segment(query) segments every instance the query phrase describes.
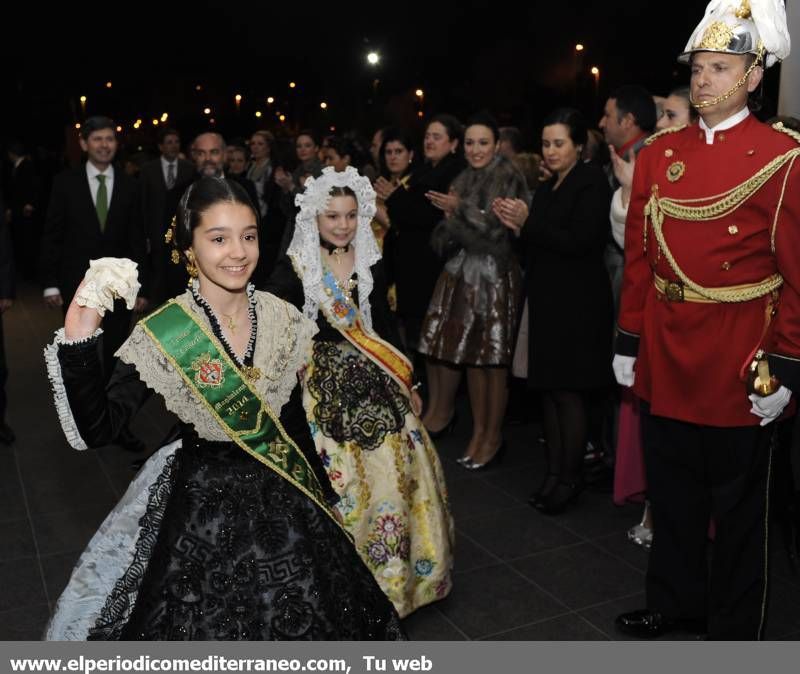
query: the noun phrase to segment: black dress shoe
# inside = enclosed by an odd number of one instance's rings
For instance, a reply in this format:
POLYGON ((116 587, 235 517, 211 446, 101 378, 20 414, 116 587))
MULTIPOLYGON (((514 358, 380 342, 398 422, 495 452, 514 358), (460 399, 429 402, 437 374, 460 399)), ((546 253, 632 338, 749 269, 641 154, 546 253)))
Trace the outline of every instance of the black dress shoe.
POLYGON ((569 505, 575 502, 584 489, 584 484, 581 479, 575 482, 558 481, 551 491, 543 496, 532 504, 540 513, 547 515, 558 515, 563 513, 569 505))
POLYGON ((426 428, 429 437, 433 440, 440 439, 447 435, 452 434, 459 418, 455 411, 449 422, 444 427, 437 431, 432 431, 426 428))
POLYGON ((552 473, 548 472, 539 488, 528 498, 528 504, 537 509, 541 506, 543 499, 545 498, 553 491, 560 481, 558 473, 552 473))
POLYGON ((4 422, 0 424, 0 444, 10 445, 16 440, 15 435, 12 429, 4 422))
POLYGON ((652 639, 674 632, 687 632, 697 634, 705 634, 706 626, 702 620, 673 619, 665 617, 660 612, 643 609, 619 615, 615 621, 616 627, 625 634, 642 639, 652 639))

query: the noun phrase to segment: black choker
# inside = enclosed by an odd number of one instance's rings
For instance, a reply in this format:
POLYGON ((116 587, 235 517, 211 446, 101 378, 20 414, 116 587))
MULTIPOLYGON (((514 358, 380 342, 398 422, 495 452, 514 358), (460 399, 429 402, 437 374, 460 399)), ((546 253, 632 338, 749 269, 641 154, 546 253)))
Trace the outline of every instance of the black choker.
POLYGON ((350 243, 343 247, 339 247, 327 241, 320 237, 320 245, 328 251, 329 255, 333 255, 334 254, 339 255, 344 254, 348 252, 350 243))

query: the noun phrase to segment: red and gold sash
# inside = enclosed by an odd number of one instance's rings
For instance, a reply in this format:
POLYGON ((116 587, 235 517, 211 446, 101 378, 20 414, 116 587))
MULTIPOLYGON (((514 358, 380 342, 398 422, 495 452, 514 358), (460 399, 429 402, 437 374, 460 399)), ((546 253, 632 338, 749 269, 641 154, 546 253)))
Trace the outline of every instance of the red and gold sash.
POLYGON ((323 272, 323 285, 325 289, 326 301, 320 302, 320 307, 329 323, 343 334, 347 340, 398 383, 406 394, 410 397, 412 384, 413 366, 403 353, 373 332, 368 332, 363 326, 358 309, 339 286, 330 269, 323 272))

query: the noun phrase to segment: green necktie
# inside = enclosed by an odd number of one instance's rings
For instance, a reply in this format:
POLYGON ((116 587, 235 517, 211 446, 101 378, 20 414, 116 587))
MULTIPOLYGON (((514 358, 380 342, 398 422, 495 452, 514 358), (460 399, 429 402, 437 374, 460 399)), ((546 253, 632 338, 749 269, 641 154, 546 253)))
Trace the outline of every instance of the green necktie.
POLYGON ((99 173, 96 177, 100 184, 98 188, 96 200, 96 210, 100 226, 101 232, 104 232, 108 213, 108 197, 106 183, 106 176, 99 173))

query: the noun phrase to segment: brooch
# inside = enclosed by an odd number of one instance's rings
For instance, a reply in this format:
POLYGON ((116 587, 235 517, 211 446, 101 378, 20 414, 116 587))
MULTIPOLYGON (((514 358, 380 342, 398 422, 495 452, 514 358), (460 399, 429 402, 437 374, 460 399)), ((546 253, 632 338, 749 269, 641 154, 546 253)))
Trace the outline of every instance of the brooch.
POLYGON ((681 178, 684 174, 686 169, 685 164, 681 161, 676 161, 669 166, 667 170, 667 179, 671 182, 675 182, 681 178))
POLYGON ((261 370, 259 368, 251 366, 245 366, 241 369, 244 376, 249 382, 254 383, 261 378, 262 374, 261 370))

